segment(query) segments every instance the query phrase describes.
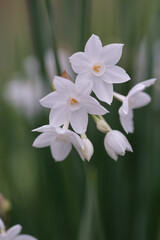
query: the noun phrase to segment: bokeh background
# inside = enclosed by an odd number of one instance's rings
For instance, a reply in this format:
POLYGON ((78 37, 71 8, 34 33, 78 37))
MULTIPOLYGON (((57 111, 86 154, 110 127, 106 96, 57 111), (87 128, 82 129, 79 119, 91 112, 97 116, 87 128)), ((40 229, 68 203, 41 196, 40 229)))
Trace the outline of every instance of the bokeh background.
MULTIPOLYGON (((64 239, 77 240, 160 240, 160 82, 160 0, 98 0, 16 0, 12 1, 0 0, 0 154, 0 192, 10 203, 11 209, 6 215, 0 205, 0 213, 8 227, 20 223, 23 227, 23 233, 31 234, 41 240, 60 240, 64 239), (92 33, 97 34, 101 39, 104 45, 117 42, 124 43, 124 49, 119 65, 124 68, 131 77, 131 81, 113 87, 118 92, 125 95, 132 86, 138 82, 154 77, 158 78, 156 84, 146 90, 152 97, 152 102, 147 106, 134 112, 135 133, 127 136, 134 149, 134 153, 128 153, 116 162, 109 157, 105 151, 103 143, 104 135, 97 130, 91 118, 87 133, 95 148, 94 155, 89 163, 82 161, 74 149, 65 161, 57 163, 52 159, 49 148, 33 149, 32 144, 37 134, 30 131, 35 128, 48 123, 48 116, 49 110, 41 107, 38 100, 51 91, 51 82, 54 75, 66 70, 74 77, 68 61, 68 56, 83 49, 86 42, 92 33)), ((117 129, 123 132, 119 122, 118 109, 120 105, 118 101, 114 100, 111 106, 106 106, 110 111, 106 118, 113 129, 117 129)))

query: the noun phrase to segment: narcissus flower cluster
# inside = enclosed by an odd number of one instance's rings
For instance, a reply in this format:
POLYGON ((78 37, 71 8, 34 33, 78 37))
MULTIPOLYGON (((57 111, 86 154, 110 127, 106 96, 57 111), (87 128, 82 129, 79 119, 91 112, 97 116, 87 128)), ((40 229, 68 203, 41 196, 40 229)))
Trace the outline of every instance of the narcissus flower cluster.
POLYGON ((97 35, 92 35, 87 42, 85 47, 84 52, 78 52, 72 55, 69 59, 73 70, 78 75, 74 81, 68 77, 59 76, 55 76, 53 80, 54 91, 50 93, 39 101, 42 106, 50 109, 49 120, 49 124, 33 130, 41 133, 36 139, 32 145, 39 148, 49 146, 53 157, 57 161, 61 161, 65 159, 71 151, 72 145, 74 146, 82 160, 90 160, 94 151, 93 145, 86 135, 89 114, 94 120, 98 130, 106 134, 104 140, 104 146, 107 153, 112 159, 117 160, 119 155, 124 156, 126 151, 133 151, 131 146, 124 134, 117 130, 113 130, 106 121, 103 115, 109 113, 107 109, 100 104, 99 100, 105 102, 105 104, 111 104, 114 97, 121 101, 122 105, 119 110, 120 121, 122 126, 126 133, 133 133, 134 129, 133 118, 133 109, 135 109, 147 105, 151 99, 149 95, 143 91, 154 83, 156 79, 147 80, 139 83, 131 89, 126 97, 113 91, 113 84, 119 84, 130 80, 130 78, 126 71, 119 66, 117 64, 121 57, 122 53, 123 44, 110 44, 103 47, 100 39, 97 35), (96 95, 97 99, 95 97, 91 96, 92 92, 96 95), (68 129, 71 125, 72 130, 68 129))

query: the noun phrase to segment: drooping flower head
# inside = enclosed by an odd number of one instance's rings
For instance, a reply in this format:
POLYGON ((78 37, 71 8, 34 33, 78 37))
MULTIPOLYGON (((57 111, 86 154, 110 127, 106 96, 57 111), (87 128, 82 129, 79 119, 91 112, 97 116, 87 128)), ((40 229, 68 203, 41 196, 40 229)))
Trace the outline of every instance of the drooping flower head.
POLYGON ((106 135, 104 141, 104 145, 107 152, 110 157, 116 161, 118 159, 118 155, 124 156, 125 155, 125 151, 133 151, 131 146, 127 139, 120 131, 114 130, 110 130, 106 135))
POLYGON ((54 81, 54 85, 56 89, 56 91, 49 94, 47 96, 40 100, 41 105, 45 107, 51 108, 50 117, 50 122, 53 126, 58 127, 62 125, 67 121, 69 121, 74 131, 80 134, 85 133, 87 128, 88 120, 88 114, 95 114, 102 115, 108 112, 105 108, 100 105, 96 99, 90 96, 92 86, 91 82, 89 85, 87 82, 82 83, 78 82, 74 83, 71 81, 61 77, 55 77, 54 81))
POLYGON ((122 52, 123 44, 110 44, 103 47, 101 41, 98 36, 92 35, 87 42, 85 46, 84 52, 78 52, 74 54, 70 57, 70 61, 73 69, 78 75, 77 80, 81 82, 89 80, 94 84, 92 89, 96 95, 100 100, 111 104, 113 96, 113 83, 122 83, 128 81, 130 78, 123 68, 115 66, 120 59, 122 52))
POLYGON ((119 99, 122 101, 122 105, 119 110, 120 121, 126 133, 133 133, 134 129, 133 118, 133 109, 139 108, 144 106, 148 104, 151 100, 151 97, 146 93, 142 91, 146 89, 145 88, 149 87, 155 83, 156 79, 151 79, 139 83, 137 84, 131 89, 126 97, 119 95, 119 99))
POLYGON ((41 132, 41 133, 35 140, 33 144, 34 147, 40 148, 50 146, 51 151, 52 155, 56 162, 57 161, 61 161, 65 159, 68 155, 70 152, 72 148, 72 144, 74 146, 82 159, 83 161, 84 159, 84 157, 82 152, 84 148, 83 142, 82 140, 77 134, 70 130, 57 127, 56 128, 51 125, 45 125, 41 127, 33 130, 34 131, 41 132))

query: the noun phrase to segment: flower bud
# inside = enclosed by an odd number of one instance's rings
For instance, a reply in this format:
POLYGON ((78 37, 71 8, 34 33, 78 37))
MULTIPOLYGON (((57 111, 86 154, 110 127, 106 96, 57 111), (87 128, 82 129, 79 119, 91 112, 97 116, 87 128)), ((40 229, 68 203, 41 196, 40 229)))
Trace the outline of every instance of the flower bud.
POLYGON ((82 151, 83 155, 87 161, 91 161, 90 160, 93 154, 94 150, 93 145, 90 140, 89 140, 85 134, 83 134, 81 135, 84 146, 84 149, 82 151))
POLYGON ((106 151, 110 157, 116 161, 117 161, 118 157, 118 155, 124 156, 125 155, 125 151, 128 151, 133 152, 132 148, 126 137, 119 131, 115 130, 110 130, 106 135, 104 140, 104 144, 106 151))
POLYGON ((96 122, 97 129, 102 132, 105 133, 106 133, 112 129, 110 127, 104 119, 98 119, 96 122))

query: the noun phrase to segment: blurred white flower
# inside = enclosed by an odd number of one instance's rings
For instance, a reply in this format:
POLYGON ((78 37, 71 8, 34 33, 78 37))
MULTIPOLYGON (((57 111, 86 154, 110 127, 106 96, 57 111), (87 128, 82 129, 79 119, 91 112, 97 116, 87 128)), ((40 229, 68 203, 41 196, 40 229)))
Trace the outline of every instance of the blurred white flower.
POLYGON ((56 162, 57 161, 61 161, 65 159, 68 155, 70 152, 72 148, 72 144, 74 146, 82 159, 83 161, 84 159, 84 155, 83 157, 82 151, 84 148, 83 142, 82 140, 77 134, 70 130, 61 128, 59 127, 56 128, 51 125, 45 125, 41 127, 33 130, 34 131, 40 132, 43 133, 39 135, 35 140, 33 144, 34 147, 40 148, 50 146, 51 151, 52 155, 56 162))
POLYGON ((106 135, 104 141, 104 145, 106 150, 108 154, 112 159, 116 160, 118 159, 118 155, 124 156, 125 155, 125 151, 129 151, 133 152, 132 148, 126 137, 119 131, 115 130, 110 130, 106 135))
POLYGON ((67 79, 60 77, 55 77, 54 81, 54 85, 56 89, 56 91, 49 94, 40 100, 41 105, 48 108, 51 108, 50 117, 50 123, 56 127, 60 126, 66 122, 66 121, 70 121, 70 123, 74 131, 81 134, 85 132, 87 128, 88 122, 88 113, 91 114, 103 115, 103 114, 107 113, 107 110, 99 104, 99 102, 94 98, 90 96, 92 85, 86 82, 82 83, 77 82, 75 83, 67 79))
POLYGON ((16 107, 17 110, 21 112, 30 120, 40 112, 41 108, 40 109, 39 99, 46 93, 44 85, 41 77, 39 71, 39 66, 38 62, 35 57, 31 56, 30 56, 25 59, 23 63, 24 75, 23 77, 19 77, 18 75, 6 84, 6 87, 4 91, 4 96, 5 100, 15 107, 16 107))
POLYGON ((144 106, 148 104, 151 100, 151 98, 147 93, 143 92, 144 89, 154 84, 156 80, 157 79, 151 79, 139 83, 134 86, 129 92, 127 96, 125 97, 119 94, 115 93, 114 92, 114 96, 118 98, 121 102, 122 100, 122 105, 119 110, 120 121, 126 133, 133 133, 134 129, 133 120, 133 109, 139 108, 144 106))
MULTIPOLYGON (((55 59, 53 50, 51 49, 50 49, 46 52, 45 59, 45 63, 48 75, 50 79, 51 82, 55 76, 56 75, 57 75, 55 59)), ((58 57, 62 72, 65 71, 71 76, 73 75, 73 73, 70 65, 68 60, 69 56, 68 50, 67 52, 65 49, 58 49, 58 57)))
MULTIPOLYGON (((4 92, 4 96, 5 100, 15 107, 18 111, 22 112, 30 121, 34 116, 36 116, 40 113, 41 109, 39 101, 46 93, 46 88, 44 84, 43 85, 43 80, 40 73, 40 66, 37 58, 31 55, 25 58, 22 64, 22 69, 20 74, 16 74, 12 80, 7 83, 4 92)), ((45 62, 47 73, 51 82, 56 74, 56 68, 54 54, 51 49, 46 52, 45 58, 45 62)), ((72 72, 68 59, 69 55, 68 52, 62 49, 59 49, 58 52, 59 59, 62 70, 66 70, 72 76, 72 72)))
POLYGON ((3 221, 0 218, 0 240, 35 240, 37 239, 31 236, 30 235, 20 234, 22 227, 18 224, 12 227, 6 231, 5 228, 3 221))
POLYGON ((77 81, 81 81, 79 82, 90 80, 93 84, 93 90, 96 95, 100 100, 111 104, 113 96, 113 83, 122 83, 130 80, 130 78, 123 68, 115 66, 120 59, 122 52, 123 44, 110 44, 103 47, 101 42, 98 36, 92 35, 87 42, 85 48, 84 52, 78 52, 74 54, 70 57, 70 61, 73 69, 78 74, 77 81))
POLYGON ((135 52, 134 50, 135 55, 133 61, 133 71, 134 79, 131 80, 135 82, 133 83, 136 84, 142 80, 140 79, 144 79, 146 78, 147 68, 148 68, 147 63, 148 59, 147 52, 148 47, 147 44, 147 40, 145 37, 141 42, 137 49, 136 50, 135 52))
POLYGON ((84 148, 82 151, 82 152, 84 156, 87 161, 91 161, 90 160, 94 152, 93 144, 91 142, 87 137, 86 134, 82 134, 81 137, 83 142, 84 148))

